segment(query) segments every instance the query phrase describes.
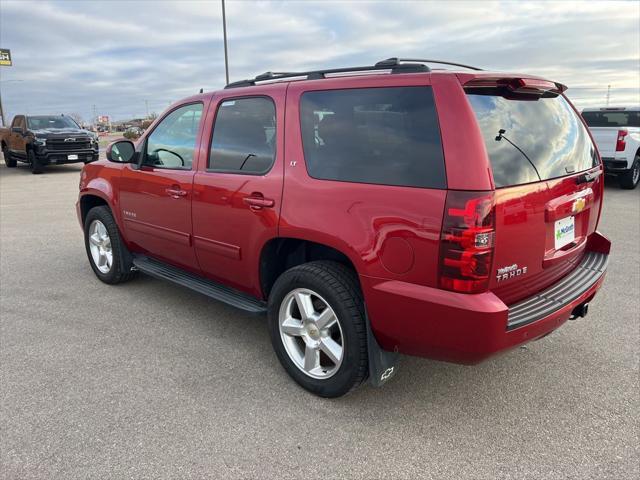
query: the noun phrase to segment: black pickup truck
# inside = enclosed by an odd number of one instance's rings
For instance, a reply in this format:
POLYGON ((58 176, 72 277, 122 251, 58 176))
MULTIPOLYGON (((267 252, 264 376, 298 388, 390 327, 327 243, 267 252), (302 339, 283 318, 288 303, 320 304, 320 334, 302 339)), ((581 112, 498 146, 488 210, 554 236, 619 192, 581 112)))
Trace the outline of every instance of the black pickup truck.
POLYGON ((98 159, 99 153, 98 138, 96 134, 80 128, 78 124, 70 117, 62 115, 58 116, 35 116, 15 115, 10 128, 0 128, 0 144, 7 167, 16 167, 18 160, 29 164, 33 173, 41 173, 45 165, 82 162, 87 163, 98 159))

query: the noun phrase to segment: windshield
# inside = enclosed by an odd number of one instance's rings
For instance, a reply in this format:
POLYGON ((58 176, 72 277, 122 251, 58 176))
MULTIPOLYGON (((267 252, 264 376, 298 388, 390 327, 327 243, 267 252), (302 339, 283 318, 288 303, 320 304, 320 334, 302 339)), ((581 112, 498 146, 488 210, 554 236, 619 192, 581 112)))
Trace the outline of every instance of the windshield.
POLYGON ((56 129, 73 128, 75 129, 80 128, 72 118, 63 116, 31 116, 27 118, 28 128, 33 130, 48 129, 56 129))
POLYGON ((528 183, 560 177, 585 170, 597 165, 597 155, 586 129, 572 108, 562 96, 548 95, 541 98, 505 97, 497 90, 468 90, 468 98, 474 110, 484 137, 492 168, 496 188, 528 183))
POLYGON ((640 127, 640 112, 610 111, 587 111, 581 113, 586 123, 591 127, 640 127))

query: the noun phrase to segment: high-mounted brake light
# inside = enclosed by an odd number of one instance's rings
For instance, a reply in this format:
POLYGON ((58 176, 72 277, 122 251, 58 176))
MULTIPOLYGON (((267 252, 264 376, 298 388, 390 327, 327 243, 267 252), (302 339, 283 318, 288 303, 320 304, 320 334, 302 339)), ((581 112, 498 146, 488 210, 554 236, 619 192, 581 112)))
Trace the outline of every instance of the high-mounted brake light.
POLYGON ((628 135, 628 131, 624 130, 618 130, 618 132, 616 144, 616 152, 620 152, 625 150, 626 146, 626 141, 625 137, 628 135))
POLYGON ((561 93, 567 88, 563 85, 549 81, 536 79, 522 78, 516 78, 508 82, 508 88, 512 91, 516 93, 543 94, 544 92, 549 91, 556 93, 561 93))
POLYGON ((491 276, 495 235, 495 210, 493 193, 479 192, 468 192, 450 191, 447 195, 441 238, 440 253, 440 272, 439 283, 441 288, 464 293, 479 293, 487 290, 491 276))

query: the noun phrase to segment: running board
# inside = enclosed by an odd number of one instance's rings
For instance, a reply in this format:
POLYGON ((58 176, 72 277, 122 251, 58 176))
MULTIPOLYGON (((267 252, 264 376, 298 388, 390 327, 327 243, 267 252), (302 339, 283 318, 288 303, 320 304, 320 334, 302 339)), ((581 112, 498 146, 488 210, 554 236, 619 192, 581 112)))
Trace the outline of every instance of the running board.
POLYGON ((144 256, 134 256, 133 263, 136 268, 147 275, 163 280, 167 280, 174 283, 198 292, 214 299, 251 313, 266 313, 267 308, 266 303, 255 298, 247 294, 185 271, 154 259, 144 256))

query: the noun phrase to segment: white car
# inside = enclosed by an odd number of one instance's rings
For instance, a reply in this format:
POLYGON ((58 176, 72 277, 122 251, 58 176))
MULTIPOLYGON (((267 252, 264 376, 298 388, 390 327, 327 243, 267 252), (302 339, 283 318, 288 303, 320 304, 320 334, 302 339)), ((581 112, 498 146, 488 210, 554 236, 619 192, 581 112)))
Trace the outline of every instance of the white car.
POLYGON ((582 111, 582 115, 589 128, 596 143, 605 167, 605 173, 617 176, 621 187, 627 189, 635 189, 640 180, 640 106, 634 107, 620 107, 586 108, 582 111))

